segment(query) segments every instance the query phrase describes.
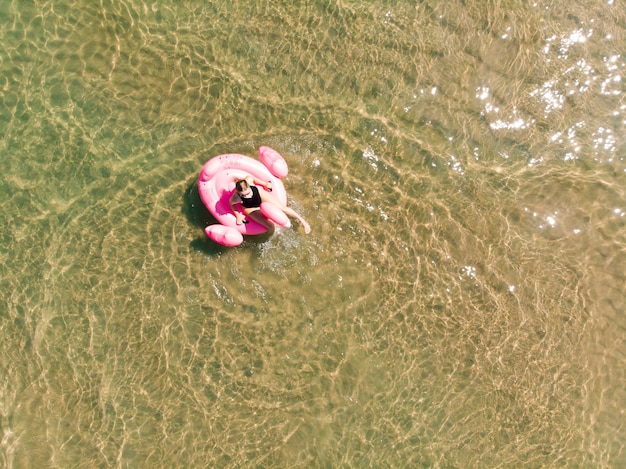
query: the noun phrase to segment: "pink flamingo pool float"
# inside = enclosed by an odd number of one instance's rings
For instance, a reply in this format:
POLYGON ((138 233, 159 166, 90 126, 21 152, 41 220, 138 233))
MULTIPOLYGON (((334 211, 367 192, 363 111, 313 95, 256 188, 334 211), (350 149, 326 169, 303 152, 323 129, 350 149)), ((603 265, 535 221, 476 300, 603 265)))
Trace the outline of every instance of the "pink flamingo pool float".
MULTIPOLYGON (((245 235, 257 235, 268 231, 265 227, 253 220, 237 226, 236 217, 231 209, 229 201, 235 190, 235 182, 249 175, 263 181, 271 181, 272 193, 283 205, 287 205, 287 195, 283 184, 280 179, 286 176, 288 172, 287 163, 278 152, 267 146, 261 146, 258 151, 260 161, 241 154, 226 154, 215 156, 205 163, 200 172, 198 183, 199 194, 203 203, 219 223, 207 226, 204 231, 210 239, 224 246, 236 246, 242 243, 245 235)), ((260 205, 261 212, 269 219, 278 225, 287 227, 291 226, 288 218, 282 210, 270 203, 265 202, 260 205)))

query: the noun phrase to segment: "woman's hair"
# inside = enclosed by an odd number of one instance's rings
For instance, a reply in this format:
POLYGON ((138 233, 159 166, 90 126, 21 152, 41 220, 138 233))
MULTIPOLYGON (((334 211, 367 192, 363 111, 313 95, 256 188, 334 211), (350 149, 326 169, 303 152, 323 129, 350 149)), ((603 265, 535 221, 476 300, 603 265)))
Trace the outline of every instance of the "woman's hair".
POLYGON ((249 187, 249 183, 245 180, 247 179, 241 179, 237 181, 236 182, 236 190, 239 192, 246 191, 249 187))

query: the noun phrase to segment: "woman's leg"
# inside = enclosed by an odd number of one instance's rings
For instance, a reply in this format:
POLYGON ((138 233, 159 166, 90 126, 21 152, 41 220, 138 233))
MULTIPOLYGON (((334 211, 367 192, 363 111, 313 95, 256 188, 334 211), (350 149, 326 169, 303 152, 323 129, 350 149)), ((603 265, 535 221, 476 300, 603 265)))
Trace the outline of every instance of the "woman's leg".
POLYGON ((271 194, 265 191, 259 191, 263 202, 269 202, 281 209, 285 214, 289 216, 298 220, 302 225, 306 234, 308 234, 311 232, 311 228, 308 222, 300 215, 294 210, 282 204, 271 194))
POLYGON ((250 211, 247 211, 246 214, 249 218, 265 227, 269 234, 273 234, 275 227, 274 223, 270 220, 258 209, 250 211))

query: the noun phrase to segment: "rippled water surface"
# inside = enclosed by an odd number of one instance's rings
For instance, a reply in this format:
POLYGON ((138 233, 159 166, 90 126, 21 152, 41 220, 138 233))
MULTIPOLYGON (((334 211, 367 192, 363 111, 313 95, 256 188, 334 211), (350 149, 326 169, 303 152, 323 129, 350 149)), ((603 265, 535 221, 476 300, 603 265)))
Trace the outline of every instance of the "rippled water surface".
POLYGON ((626 5, 615 0, 287 1, 80 1, 0 1, 0 212, 2 216, 0 339, 0 466, 9 468, 180 467, 384 467, 495 468, 544 467, 618 468, 626 466, 626 273, 626 5), (202 164, 215 154, 235 152, 254 156, 260 145, 271 145, 287 159, 291 171, 285 181, 291 205, 311 222, 313 233, 305 235, 300 225, 226 249, 206 239, 202 228, 213 221, 198 199, 196 180, 202 164))

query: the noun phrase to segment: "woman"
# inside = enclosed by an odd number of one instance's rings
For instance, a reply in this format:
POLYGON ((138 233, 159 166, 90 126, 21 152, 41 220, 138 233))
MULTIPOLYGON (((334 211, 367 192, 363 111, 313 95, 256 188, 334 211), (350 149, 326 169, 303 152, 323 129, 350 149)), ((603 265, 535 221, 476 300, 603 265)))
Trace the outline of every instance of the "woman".
POLYGON ((283 211, 286 215, 296 219, 301 223, 306 234, 311 233, 311 228, 308 222, 296 212, 292 209, 282 204, 270 193, 272 189, 270 181, 265 182, 251 176, 236 181, 236 190, 230 198, 230 205, 236 217, 236 223, 240 225, 247 222, 241 212, 234 207, 240 204, 243 212, 246 216, 262 225, 271 233, 274 231, 274 223, 266 217, 260 210, 260 206, 262 202, 266 202, 271 203, 283 211), (260 191, 256 185, 264 186, 266 190, 260 191))

